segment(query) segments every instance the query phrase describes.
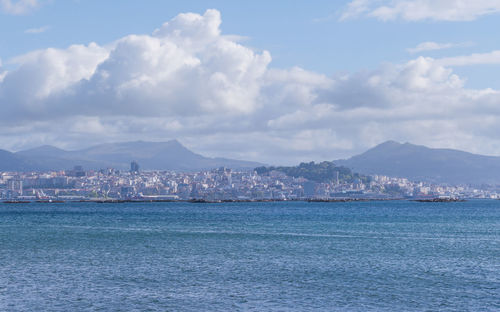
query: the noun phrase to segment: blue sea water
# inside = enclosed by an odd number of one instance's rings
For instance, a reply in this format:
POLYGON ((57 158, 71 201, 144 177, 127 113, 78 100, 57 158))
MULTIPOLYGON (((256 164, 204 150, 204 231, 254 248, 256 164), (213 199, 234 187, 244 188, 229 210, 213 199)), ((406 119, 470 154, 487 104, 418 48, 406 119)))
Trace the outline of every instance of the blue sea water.
POLYGON ((0 204, 0 311, 500 311, 500 201, 489 200, 458 203, 421 203, 402 201, 348 203, 316 203, 294 202, 202 204, 182 203, 135 203, 113 204, 79 203, 53 204, 0 204))

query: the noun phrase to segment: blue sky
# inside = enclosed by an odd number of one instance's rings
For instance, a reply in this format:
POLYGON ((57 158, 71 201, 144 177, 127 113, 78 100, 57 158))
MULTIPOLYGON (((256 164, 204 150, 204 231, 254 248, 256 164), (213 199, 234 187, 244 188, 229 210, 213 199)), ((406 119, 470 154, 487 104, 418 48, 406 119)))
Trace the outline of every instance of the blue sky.
MULTIPOLYGON (((44 144, 52 144, 67 148, 113 140, 177 138, 190 147, 206 154, 271 161, 285 152, 288 162, 312 159, 318 160, 349 156, 387 139, 456 148, 489 154, 500 154, 500 142, 493 135, 495 128, 462 126, 486 119, 488 125, 496 122, 497 91, 500 87, 498 44, 495 30, 500 28, 500 1, 480 0, 464 4, 454 0, 431 0, 277 1, 120 1, 2 0, 0 18, 0 103, 10 115, 8 126, 10 131, 3 135, 0 147, 13 150, 44 144), (97 73, 106 68, 129 73, 131 67, 117 68, 122 59, 113 59, 116 42, 135 34, 151 37, 154 31, 180 14, 191 12, 203 17, 208 8, 220 12, 220 31, 224 38, 240 47, 237 53, 251 57, 243 63, 230 63, 214 68, 203 63, 211 53, 209 48, 192 50, 172 40, 187 53, 201 61, 204 72, 229 73, 242 66, 262 71, 262 75, 241 78, 241 85, 218 84, 205 95, 217 104, 194 104, 191 97, 162 98, 166 115, 157 114, 157 106, 137 102, 159 100, 160 95, 151 90, 144 94, 136 94, 126 101, 109 94, 82 100, 83 96, 68 98, 68 94, 79 94, 84 83, 86 94, 95 92, 105 84, 97 82, 97 73), (152 112, 131 122, 127 113, 101 113, 121 106, 132 111, 138 106, 152 112), (185 102, 206 114, 200 121, 174 107, 171 101, 185 102), (73 129, 64 135, 59 128, 48 125, 72 118, 72 125, 89 123, 83 130, 73 129), (30 98, 14 91, 20 77, 25 77, 24 88, 42 88, 30 98), (93 57, 73 56, 69 47, 74 44, 83 46, 93 57), (64 54, 66 68, 60 74, 56 56, 49 54, 50 48, 64 54), (240 142, 266 137, 262 151, 240 142), (76 70, 69 66, 91 66, 79 77, 69 77, 67 72, 76 70), (419 105, 430 102, 426 116, 419 116, 419 105), (56 80, 70 79, 56 88, 49 78, 53 74, 56 80), (259 55, 266 59, 267 52, 270 56, 269 62, 249 61, 259 55), (104 109, 94 111, 89 101, 98 102, 104 109), (153 129, 151 119, 163 118, 154 122, 164 125, 153 129), (29 57, 34 51, 42 51, 43 56, 29 57), (247 97, 240 96, 247 88, 253 91, 247 97), (412 103, 403 114, 402 103, 412 103), (475 112, 465 119, 463 113, 469 110, 475 112), (135 123, 135 128, 125 129, 123 125, 135 123), (404 87, 398 82, 412 78, 404 87), (394 120, 385 120, 392 115, 397 115, 394 120), (357 122, 361 124, 357 129, 351 124, 357 122), (299 94, 288 94, 292 88, 299 94), (198 125, 207 123, 206 130, 198 125), (94 42, 98 48, 88 48, 94 42), (29 80, 36 75, 40 80, 29 80), (289 125, 296 124, 294 132, 289 125), (322 115, 332 117, 322 120, 322 115), (64 104, 58 103, 64 97, 64 104)), ((153 80, 160 76, 145 71, 142 76, 153 80)), ((164 71, 176 67, 173 61, 164 64, 164 71)), ((161 80, 153 83, 165 83, 163 90, 173 84, 161 80)), ((171 89, 179 94, 185 89, 171 89)))
MULTIPOLYGON (((344 71, 355 71, 375 67, 384 62, 403 62, 415 57, 406 50, 426 41, 469 44, 443 51, 425 51, 424 56, 440 57, 492 51, 498 48, 498 43, 494 38, 496 29, 500 29, 499 15, 484 16, 474 22, 466 21, 459 22, 435 21, 410 22, 402 20, 383 22, 373 19, 338 20, 349 1, 331 1, 315 0, 312 4, 305 1, 171 1, 151 0, 146 3, 134 0, 114 1, 83 0, 75 1, 59 1, 43 1, 39 8, 22 15, 3 14, 0 19, 0 57, 5 61, 12 57, 37 49, 52 47, 63 48, 76 43, 87 44, 91 42, 105 44, 129 34, 148 34, 164 22, 183 12, 194 12, 202 14, 206 9, 214 8, 220 11, 223 17, 222 32, 247 37, 246 44, 256 49, 269 50, 273 56, 273 66, 280 67, 300 66, 310 70, 331 74, 344 71), (26 30, 44 27, 48 29, 41 34, 25 34, 26 30)), ((500 87, 500 77, 495 73, 500 67, 480 66, 473 68, 468 67, 454 69, 468 77, 467 84, 477 87, 500 87)))

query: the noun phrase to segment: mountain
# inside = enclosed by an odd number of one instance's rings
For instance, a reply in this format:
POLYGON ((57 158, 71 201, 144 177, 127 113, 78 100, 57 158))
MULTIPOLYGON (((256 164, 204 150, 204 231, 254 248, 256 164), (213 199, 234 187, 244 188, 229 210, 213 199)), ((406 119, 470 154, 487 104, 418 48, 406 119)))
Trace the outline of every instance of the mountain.
POLYGON ((78 151, 79 156, 84 159, 103 162, 115 165, 116 168, 121 164, 126 164, 127 169, 133 159, 137 161, 143 169, 184 170, 189 171, 222 167, 241 169, 250 169, 255 167, 256 162, 218 158, 209 158, 195 153, 189 150, 176 140, 166 142, 146 142, 142 141, 118 143, 106 144, 102 144, 78 151))
POLYGON ((51 146, 46 145, 39 147, 14 153, 14 154, 29 164, 30 171, 38 171, 63 170, 72 168, 76 165, 79 165, 85 168, 92 169, 97 169, 109 167, 109 163, 100 162, 83 158, 78 151, 70 152, 51 146))
POLYGON ((8 151, 0 150, 0 171, 29 171, 33 169, 33 167, 29 160, 26 159, 8 151))
POLYGON ((21 151, 16 153, 17 155, 31 157, 60 157, 71 152, 66 151, 53 146, 48 145, 45 145, 38 147, 27 150, 21 151))
POLYGON ((479 155, 452 149, 436 149, 407 143, 403 144, 393 141, 387 141, 361 154, 345 160, 336 160, 336 164, 348 167, 357 172, 365 174, 377 174, 398 177, 404 177, 411 180, 455 184, 500 184, 500 157, 479 155))
POLYGON ((146 142, 142 141, 102 144, 75 151, 67 151, 51 146, 43 146, 18 152, 13 154, 8 152, 12 158, 5 167, 4 171, 13 170, 19 170, 13 168, 28 168, 25 170, 58 170, 71 168, 76 165, 80 165, 87 169, 97 169, 111 167, 124 170, 130 168, 130 161, 137 161, 142 169, 151 170, 164 170, 191 171, 221 167, 225 167, 237 169, 250 169, 261 165, 260 163, 222 158, 209 158, 192 152, 176 140, 165 142, 146 142), (15 158, 20 163, 14 163, 15 158))

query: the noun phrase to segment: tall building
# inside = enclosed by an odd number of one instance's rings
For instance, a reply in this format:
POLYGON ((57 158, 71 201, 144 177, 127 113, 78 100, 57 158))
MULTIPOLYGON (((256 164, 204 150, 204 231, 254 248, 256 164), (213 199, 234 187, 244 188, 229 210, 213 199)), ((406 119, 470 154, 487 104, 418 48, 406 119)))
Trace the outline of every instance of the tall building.
POLYGON ((23 181, 21 180, 10 179, 12 180, 8 180, 8 182, 7 186, 10 191, 17 193, 17 195, 23 195, 23 181))
POLYGON ((140 168, 138 163, 136 161, 132 161, 130 167, 130 171, 133 173, 137 173, 139 172, 139 168, 140 168))

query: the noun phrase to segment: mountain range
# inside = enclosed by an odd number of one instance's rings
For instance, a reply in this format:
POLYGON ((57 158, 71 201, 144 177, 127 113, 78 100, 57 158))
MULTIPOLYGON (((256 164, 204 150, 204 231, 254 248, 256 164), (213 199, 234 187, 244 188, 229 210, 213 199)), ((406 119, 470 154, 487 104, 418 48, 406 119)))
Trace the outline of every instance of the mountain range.
POLYGON ((347 167, 358 173, 370 175, 374 174, 407 178, 413 181, 422 181, 439 183, 458 184, 500 184, 500 157, 479 155, 457 150, 450 149, 430 148, 423 146, 406 143, 402 144, 394 141, 387 141, 363 153, 344 160, 336 160, 335 164, 347 167))
POLYGON ((221 158, 209 158, 192 152, 175 139, 167 142, 147 142, 141 141, 117 143, 102 144, 75 151, 67 151, 48 145, 13 153, 0 149, 0 171, 30 171, 63 170, 73 168, 76 164, 86 169, 98 169, 111 167, 123 170, 129 169, 131 161, 137 161, 142 169, 154 170, 192 171, 222 167, 237 169, 252 169, 263 164, 255 162, 221 158))
MULTIPOLYGON (((252 169, 263 165, 259 163, 247 161, 222 158, 211 158, 192 152, 175 139, 167 142, 146 142, 142 141, 102 144, 75 151, 68 151, 51 146, 43 146, 14 153, 0 149, 0 171, 33 171, 66 170, 78 165, 86 169, 98 169, 111 167, 123 170, 129 169, 131 161, 137 161, 142 169, 150 170, 194 171, 222 167, 237 169, 252 169)), ((367 175, 382 175, 407 178, 413 181, 421 181, 454 184, 500 184, 500 157, 479 155, 457 150, 432 148, 408 143, 403 144, 393 141, 387 141, 349 159, 342 159, 334 161, 335 165, 348 167, 354 172, 367 175)))

